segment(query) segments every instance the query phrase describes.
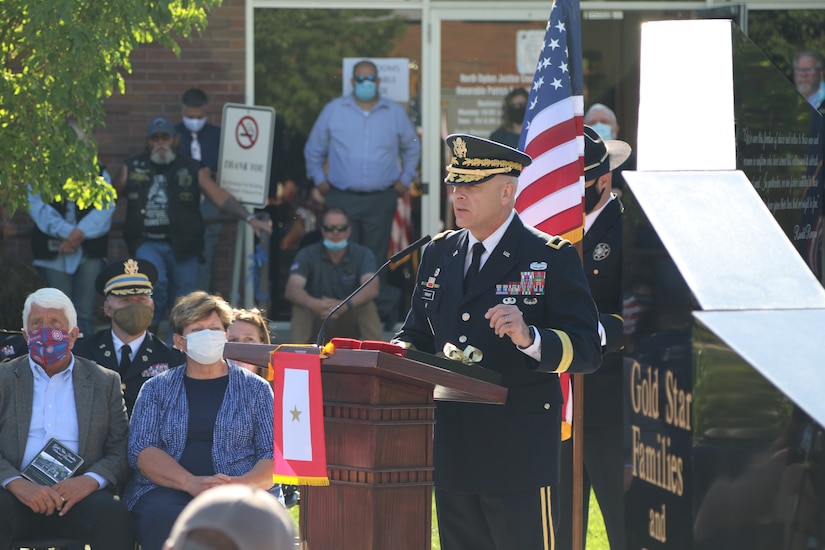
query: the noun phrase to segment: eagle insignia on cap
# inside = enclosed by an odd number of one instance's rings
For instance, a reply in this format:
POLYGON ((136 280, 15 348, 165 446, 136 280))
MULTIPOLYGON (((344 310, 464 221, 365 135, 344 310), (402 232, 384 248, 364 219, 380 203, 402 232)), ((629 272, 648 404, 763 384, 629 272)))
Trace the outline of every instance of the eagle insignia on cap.
POLYGON ((124 268, 124 273, 132 275, 139 273, 139 268, 138 264, 135 260, 130 258, 123 264, 124 268))
POLYGON ((454 142, 453 147, 453 151, 457 158, 462 158, 466 157, 467 151, 467 145, 465 141, 461 138, 457 138, 454 142))

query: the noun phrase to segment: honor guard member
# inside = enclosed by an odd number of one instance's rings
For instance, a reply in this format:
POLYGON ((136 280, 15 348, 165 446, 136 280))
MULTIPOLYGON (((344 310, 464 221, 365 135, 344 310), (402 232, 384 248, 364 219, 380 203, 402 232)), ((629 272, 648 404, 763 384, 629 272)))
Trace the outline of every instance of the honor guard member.
MULTIPOLYGON (((583 265, 591 293, 599 311, 599 331, 602 341, 602 364, 598 371, 586 379, 584 384, 583 451, 583 528, 586 533, 591 486, 595 494, 602 513, 611 550, 624 549, 624 449, 622 380, 623 362, 622 276, 622 204, 611 191, 613 171, 624 163, 631 154, 631 146, 620 140, 606 140, 592 127, 584 126, 585 154, 585 229, 583 241, 583 265)), ((561 506, 561 527, 557 539, 557 550, 567 550, 572 547, 572 439, 562 443, 561 483, 559 487, 561 506)))
POLYGON ((432 354, 444 352, 446 356, 472 362, 502 374, 501 384, 509 390, 505 405, 437 401, 434 445, 435 492, 441 543, 444 550, 537 550, 552 547, 557 499, 554 488, 559 482, 559 456, 562 404, 558 373, 589 373, 601 364, 597 312, 589 292, 578 253, 570 243, 524 225, 514 209, 519 173, 532 161, 526 154, 498 143, 468 135, 452 135, 445 139, 452 156, 444 182, 452 186, 456 224, 463 229, 437 235, 423 253, 409 314, 395 340, 432 354))
POLYGON ((159 338, 147 330, 154 314, 153 285, 157 279, 157 268, 147 260, 125 258, 107 265, 96 279, 95 286, 98 293, 104 296, 104 314, 112 320, 112 328, 96 332, 92 336, 79 339, 74 350, 75 354, 95 361, 105 367, 120 373, 126 406, 130 415, 140 389, 148 379, 185 362, 185 356, 179 351, 168 346, 159 338))

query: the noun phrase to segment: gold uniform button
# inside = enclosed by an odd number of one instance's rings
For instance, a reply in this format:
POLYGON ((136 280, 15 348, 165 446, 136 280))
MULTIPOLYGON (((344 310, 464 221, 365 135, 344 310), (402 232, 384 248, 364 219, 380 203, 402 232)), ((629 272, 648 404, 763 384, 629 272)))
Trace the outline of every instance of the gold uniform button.
POLYGON ((594 269, 593 272, 594 275, 598 275, 599 273, 599 269, 594 269))
POLYGON ((545 410, 549 410, 551 407, 550 403, 545 403, 544 406, 545 410))
POLYGON ((126 388, 126 384, 124 383, 122 383, 121 386, 121 390, 125 392, 126 388))
POLYGON ((470 317, 470 314, 466 312, 464 313, 463 313, 461 317, 464 322, 469 321, 470 317))
POLYGON ((464 335, 460 335, 458 339, 460 343, 464 343, 467 341, 467 337, 464 335))

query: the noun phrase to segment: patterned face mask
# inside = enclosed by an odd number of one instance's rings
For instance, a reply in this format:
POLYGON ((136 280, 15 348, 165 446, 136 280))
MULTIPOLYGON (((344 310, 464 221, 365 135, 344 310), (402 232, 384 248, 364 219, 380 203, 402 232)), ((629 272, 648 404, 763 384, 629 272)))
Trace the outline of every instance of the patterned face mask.
POLYGON ((43 328, 28 333, 27 341, 30 355, 35 362, 40 365, 50 365, 58 363, 67 357, 70 349, 70 336, 68 332, 59 329, 49 328, 43 328))

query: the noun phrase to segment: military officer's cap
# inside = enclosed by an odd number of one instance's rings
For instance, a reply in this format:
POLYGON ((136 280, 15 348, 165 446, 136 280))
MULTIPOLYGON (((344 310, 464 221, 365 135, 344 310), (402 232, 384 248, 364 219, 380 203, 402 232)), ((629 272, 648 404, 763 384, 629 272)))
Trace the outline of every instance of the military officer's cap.
POLYGON ((618 140, 605 140, 590 126, 584 125, 584 132, 585 152, 584 157, 585 181, 591 181, 614 170, 623 164, 631 154, 631 148, 626 142, 618 140))
POLYGON ((446 167, 447 175, 444 182, 451 185, 474 185, 488 180, 498 175, 518 176, 525 167, 531 164, 532 160, 529 156, 522 152, 502 144, 473 136, 464 134, 452 134, 445 139, 451 155, 450 164, 446 167))
POLYGON ((144 259, 122 258, 109 264, 100 272, 95 281, 95 287, 98 293, 105 296, 111 294, 116 296, 151 295, 153 291, 153 284, 157 281, 158 275, 156 265, 144 259))

